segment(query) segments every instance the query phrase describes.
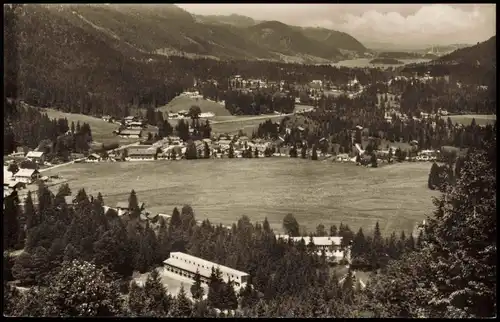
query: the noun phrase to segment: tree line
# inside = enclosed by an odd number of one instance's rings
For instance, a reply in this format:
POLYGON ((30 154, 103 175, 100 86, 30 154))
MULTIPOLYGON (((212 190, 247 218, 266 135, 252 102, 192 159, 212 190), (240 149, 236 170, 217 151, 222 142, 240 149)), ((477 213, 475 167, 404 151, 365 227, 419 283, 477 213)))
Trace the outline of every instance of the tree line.
POLYGON ((4 155, 9 154, 15 151, 17 147, 26 147, 32 149, 38 148, 48 154, 48 160, 57 157, 67 161, 71 152, 83 153, 89 151, 89 144, 92 140, 92 132, 89 124, 77 122, 69 124, 67 118, 51 119, 46 114, 41 112, 35 108, 18 104, 16 101, 4 99, 4 103, 11 112, 4 119, 4 155))

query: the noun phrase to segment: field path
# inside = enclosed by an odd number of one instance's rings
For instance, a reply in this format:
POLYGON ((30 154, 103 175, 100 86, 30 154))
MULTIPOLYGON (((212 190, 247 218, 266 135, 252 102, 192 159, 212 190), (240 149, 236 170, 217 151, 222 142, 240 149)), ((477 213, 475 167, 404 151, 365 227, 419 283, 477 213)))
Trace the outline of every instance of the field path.
POLYGON ((243 118, 239 118, 227 120, 219 121, 210 121, 211 124, 221 124, 225 123, 242 122, 256 120, 273 118, 290 116, 296 114, 294 113, 289 113, 287 114, 275 114, 267 115, 255 116, 251 116, 243 118))
MULTIPOLYGON (((52 167, 47 168, 39 170, 39 172, 43 172, 51 170, 64 166, 71 164, 73 164, 78 161, 82 161, 86 158, 82 158, 74 160, 68 162, 52 166, 52 167)), ((139 142, 135 142, 130 144, 121 146, 115 149, 108 151, 111 152, 118 151, 129 147, 131 146, 138 145, 141 143, 139 142)))

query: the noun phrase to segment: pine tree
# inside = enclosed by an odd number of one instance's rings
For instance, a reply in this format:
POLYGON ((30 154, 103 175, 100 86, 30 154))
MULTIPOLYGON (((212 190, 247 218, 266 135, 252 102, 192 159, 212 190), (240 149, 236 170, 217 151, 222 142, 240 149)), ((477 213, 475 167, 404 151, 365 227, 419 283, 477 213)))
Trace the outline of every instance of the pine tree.
POLYGON ((174 317, 191 317, 192 312, 193 310, 191 301, 188 298, 185 292, 183 284, 182 284, 180 288, 179 292, 175 300, 175 302, 171 315, 174 317))
POLYGON ((269 223, 267 217, 264 219, 263 226, 263 230, 266 232, 271 232, 270 224, 269 223))
POLYGON ((236 310, 238 307, 238 301, 234 288, 234 283, 230 278, 227 283, 224 283, 225 293, 225 297, 224 295, 225 301, 225 308, 233 310, 236 310))
POLYGON ((129 292, 128 301, 128 309, 132 314, 132 316, 141 316, 143 315, 144 305, 145 304, 147 300, 146 295, 144 291, 144 288, 140 287, 135 281, 132 281, 129 292))
POLYGON ((26 217, 26 225, 28 230, 40 224, 41 222, 40 218, 37 213, 34 206, 32 197, 30 191, 28 191, 27 197, 25 201, 24 214, 25 219, 26 217))
POLYGON ((138 218, 140 214, 141 210, 139 207, 138 199, 134 190, 132 190, 130 194, 128 202, 129 202, 129 211, 132 219, 133 218, 138 218))
POLYGON ((19 215, 19 209, 12 196, 7 196, 4 200, 3 220, 4 238, 4 249, 10 249, 14 248, 18 244, 20 232, 20 227, 18 219, 19 215))
POLYGON ((338 236, 338 230, 336 225, 332 225, 330 228, 330 236, 338 236))
POLYGON ((317 149, 316 145, 313 145, 312 150, 312 154, 311 159, 314 160, 318 160, 317 149))
POLYGON ((173 231, 174 230, 181 227, 182 225, 181 217, 179 211, 177 207, 176 206, 173 210, 172 215, 170 221, 170 227, 173 231))
POLYGON ((429 189, 433 190, 437 188, 439 185, 439 171, 440 173, 439 167, 436 162, 434 162, 431 167, 430 174, 429 172, 428 185, 429 189))
POLYGON ((497 238, 496 221, 496 133, 492 132, 483 142, 481 148, 469 150, 455 186, 447 190, 436 202, 436 211, 433 217, 429 218, 425 232, 426 238, 426 244, 424 248, 429 250, 433 257, 432 265, 435 287, 433 297, 434 308, 440 311, 443 317, 463 316, 468 317, 491 317, 496 316, 496 245, 497 238))
POLYGON ((307 157, 307 149, 305 144, 303 144, 301 148, 301 157, 302 159, 306 159, 307 157))
POLYGON ((365 237, 362 228, 360 228, 354 238, 351 253, 352 251, 352 256, 355 257, 360 256, 367 252, 367 247, 365 237))
POLYGON ((198 269, 194 277, 194 282, 191 287, 190 289, 193 299, 199 301, 203 298, 204 292, 204 290, 202 286, 201 275, 200 276, 198 269))
POLYGON ((417 249, 421 249, 423 245, 424 239, 424 231, 422 230, 420 230, 419 233, 416 243, 416 247, 417 249))
POLYGON ((224 300, 221 296, 224 296, 223 287, 223 282, 221 273, 218 268, 216 269, 212 267, 212 271, 209 280, 209 285, 207 301, 208 301, 208 305, 214 308, 219 308, 224 300))
POLYGON ((64 252, 63 259, 66 262, 70 262, 73 260, 78 258, 78 254, 77 251, 71 243, 66 245, 64 252))
POLYGON ((148 277, 144 285, 144 292, 147 299, 144 307, 144 311, 151 315, 155 316, 159 316, 166 317, 172 309, 173 302, 172 298, 168 293, 166 288, 163 284, 160 276, 157 270, 155 268, 148 277))
POLYGON ((210 149, 207 142, 204 142, 204 157, 205 159, 209 159, 210 157, 210 149))

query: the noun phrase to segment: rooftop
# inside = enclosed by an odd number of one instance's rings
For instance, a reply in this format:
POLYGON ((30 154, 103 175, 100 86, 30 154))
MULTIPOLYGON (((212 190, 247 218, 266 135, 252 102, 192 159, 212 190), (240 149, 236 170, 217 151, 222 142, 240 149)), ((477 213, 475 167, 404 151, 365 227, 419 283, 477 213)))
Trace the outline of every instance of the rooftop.
POLYGON ((224 273, 241 277, 242 276, 247 276, 248 274, 244 272, 225 266, 202 259, 185 253, 179 252, 172 252, 169 259, 165 260, 164 263, 174 265, 180 268, 187 269, 191 271, 196 271, 197 268, 200 274, 206 276, 210 276, 212 267, 218 267, 221 272, 224 273), (183 265, 185 266, 177 266, 177 264, 183 265), (187 263, 182 260, 187 260, 187 263), (192 264, 188 263, 191 262, 192 264))
POLYGON ((30 169, 22 168, 13 176, 16 177, 30 177, 34 174, 39 172, 38 171, 34 169, 30 169))
POLYGON ((37 158, 42 157, 44 153, 39 151, 31 151, 27 153, 26 157, 29 158, 37 158))
POLYGON ((150 146, 145 146, 145 148, 129 148, 128 150, 128 154, 129 156, 138 155, 144 155, 153 156, 155 155, 157 151, 149 149, 150 146))

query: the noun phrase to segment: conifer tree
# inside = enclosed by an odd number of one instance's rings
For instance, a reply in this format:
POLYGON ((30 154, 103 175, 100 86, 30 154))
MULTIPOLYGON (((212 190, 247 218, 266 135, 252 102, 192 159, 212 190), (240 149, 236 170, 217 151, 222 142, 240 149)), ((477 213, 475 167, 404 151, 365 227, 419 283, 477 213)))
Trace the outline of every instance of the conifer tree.
POLYGON ((20 227, 18 219, 19 215, 19 209, 12 196, 7 196, 4 200, 3 220, 4 238, 4 249, 12 249, 18 244, 20 232, 20 227))
POLYGON ((138 199, 134 190, 132 190, 130 194, 128 202, 129 204, 129 209, 131 217, 132 218, 138 218, 140 214, 141 210, 139 207, 138 199))
POLYGON ((190 301, 185 292, 183 284, 182 284, 180 288, 179 292, 176 298, 175 297, 175 302, 173 306, 172 313, 171 315, 174 317, 190 317, 192 313, 193 310, 191 301, 190 301))
POLYGON ((191 287, 190 289, 193 299, 199 301, 203 298, 204 292, 204 290, 202 286, 201 275, 200 276, 198 269, 194 277, 194 282, 191 287))

